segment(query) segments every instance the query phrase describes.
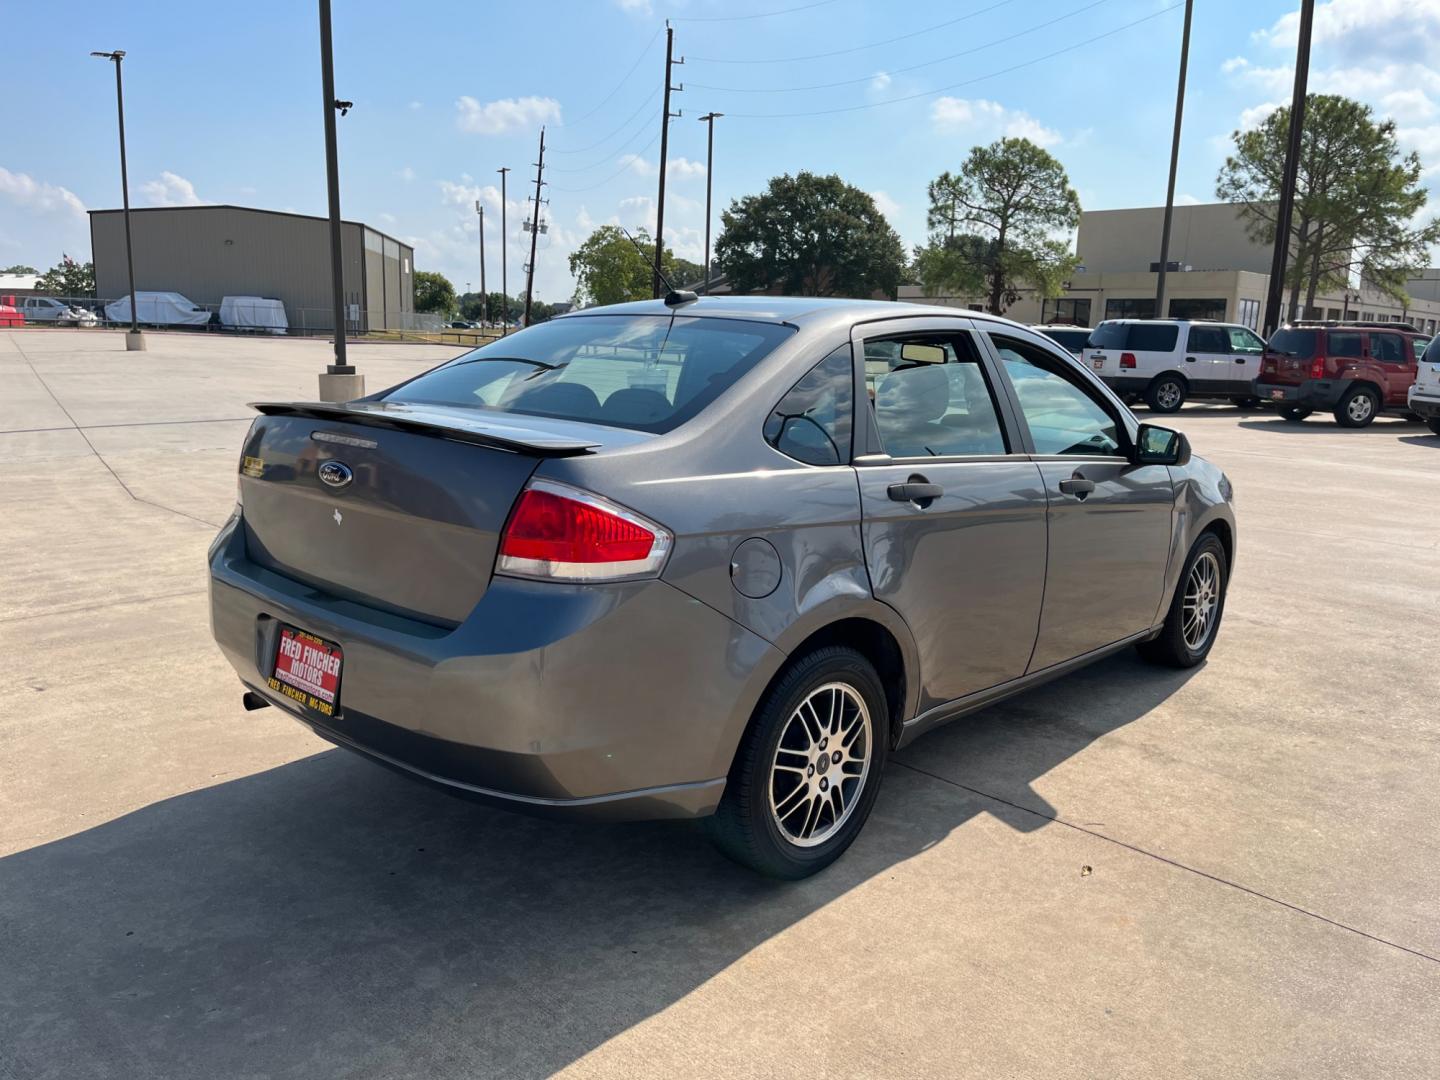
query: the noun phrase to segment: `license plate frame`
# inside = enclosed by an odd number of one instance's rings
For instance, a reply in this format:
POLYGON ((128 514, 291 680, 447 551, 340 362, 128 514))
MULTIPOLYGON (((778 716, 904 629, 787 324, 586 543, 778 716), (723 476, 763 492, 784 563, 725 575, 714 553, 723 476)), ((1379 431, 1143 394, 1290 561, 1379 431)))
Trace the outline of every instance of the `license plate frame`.
POLYGON ((1273 401, 1284 401, 1286 397, 1285 391, 1280 389, 1274 389, 1270 391, 1270 399, 1273 401))
POLYGON ((1097 371, 1103 370, 1104 366, 1104 357, 1097 357, 1092 359, 1092 368, 1097 371))
POLYGON ((295 702, 303 712, 324 720, 332 720, 339 711, 341 682, 344 664, 344 651, 338 644, 296 627, 281 623, 276 637, 271 669, 267 684, 271 690, 295 702))

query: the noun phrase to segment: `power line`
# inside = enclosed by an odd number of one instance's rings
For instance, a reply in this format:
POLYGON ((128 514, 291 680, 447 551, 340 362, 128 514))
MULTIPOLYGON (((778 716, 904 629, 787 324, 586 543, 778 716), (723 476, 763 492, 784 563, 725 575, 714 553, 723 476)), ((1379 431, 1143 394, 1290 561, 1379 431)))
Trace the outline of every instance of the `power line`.
MULTIPOLYGON (((1094 0, 1091 3, 1031 27, 992 41, 955 53, 903 68, 885 68, 884 75, 902 74, 949 61, 1009 42, 1074 17, 1111 0, 1094 0)), ((869 82, 875 79, 875 74, 857 78, 803 86, 765 88, 721 86, 701 83, 691 83, 692 88, 737 93, 769 93, 798 92, 832 88, 869 82)))
MULTIPOLYGON (((550 167, 550 172, 571 173, 583 173, 605 165, 612 161, 645 130, 648 120, 637 125, 633 124, 661 93, 658 86, 651 95, 623 125, 609 136, 586 149, 592 150, 605 143, 627 127, 632 127, 631 134, 614 149, 608 152, 591 164, 569 168, 550 167)), ((551 154, 557 152, 550 149, 551 154)))
POLYGON ((582 193, 594 190, 609 183, 631 169, 635 160, 640 158, 659 141, 660 136, 657 131, 648 144, 632 155, 629 155, 630 159, 617 171, 599 182, 578 188, 567 188, 550 185, 553 191, 568 193, 582 193))
MULTIPOLYGON (((648 41, 631 67, 610 92, 587 112, 573 121, 576 125, 582 123, 597 112, 612 99, 615 95, 629 80, 649 53, 651 48, 661 33, 661 29, 657 29, 648 41)), ((551 150, 552 153, 563 152, 551 150)))
POLYGON ((845 55, 905 40, 954 25, 1015 2, 1015 0, 998 0, 988 6, 958 17, 891 38, 833 51, 795 56, 758 59, 746 59, 691 57, 695 61, 722 64, 764 64, 787 63, 845 55))
POLYGON ((786 15, 809 10, 837 2, 837 0, 815 0, 813 2, 789 8, 747 15, 674 17, 672 21, 697 22, 715 22, 744 21, 786 15))
POLYGON ((945 86, 882 101, 827 109, 774 113, 743 114, 739 113, 727 114, 733 117, 747 119, 769 119, 794 118, 857 112, 930 97, 1017 71, 1076 50, 1162 16, 1183 6, 1184 0, 1178 0, 1169 6, 1105 32, 1035 58, 979 76, 945 86))

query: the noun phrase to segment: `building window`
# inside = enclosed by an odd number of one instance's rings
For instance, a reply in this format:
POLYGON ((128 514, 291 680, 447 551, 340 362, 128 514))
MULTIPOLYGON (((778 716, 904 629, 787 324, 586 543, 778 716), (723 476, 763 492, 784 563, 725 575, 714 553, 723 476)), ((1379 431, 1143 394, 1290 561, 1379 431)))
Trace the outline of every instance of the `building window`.
POLYGON ((1106 320, 1123 318, 1140 319, 1150 319, 1155 317, 1155 297, 1143 297, 1141 298, 1110 298, 1106 300, 1105 316, 1106 320))
POLYGON ((1090 327, 1091 309, 1091 298, 1063 298, 1043 300, 1041 322, 1045 324, 1062 323, 1085 327, 1090 327))
POLYGON ((1240 299, 1238 307, 1238 321, 1249 329, 1258 331, 1260 318, 1260 301, 1255 299, 1240 299))
POLYGON ((1226 316, 1226 302, 1223 298, 1211 299, 1177 298, 1169 302, 1169 317, 1179 319, 1223 321, 1226 316))
POLYGON ((1342 313, 1340 309, 1330 308, 1326 310, 1326 319, 1330 321, 1339 321, 1342 317, 1342 313))

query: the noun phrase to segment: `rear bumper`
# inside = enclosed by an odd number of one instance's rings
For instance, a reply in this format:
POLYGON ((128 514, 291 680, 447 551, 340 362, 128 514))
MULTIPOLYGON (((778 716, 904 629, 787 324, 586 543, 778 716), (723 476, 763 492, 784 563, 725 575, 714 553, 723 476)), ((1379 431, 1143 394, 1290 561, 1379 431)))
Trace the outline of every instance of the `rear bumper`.
POLYGON ((693 817, 713 812, 752 708, 784 658, 777 648, 661 580, 586 587, 497 578, 464 623, 450 631, 332 597, 249 562, 242 531, 231 524, 218 536, 210 557, 211 619, 215 639, 245 685, 332 742, 455 793, 529 812, 602 819, 693 817), (280 623, 297 626, 341 645, 345 657, 335 717, 315 718, 267 687, 280 623))
POLYGON ((1351 385, 1348 380, 1306 380, 1298 384, 1287 384, 1267 382, 1262 378, 1253 382, 1253 394, 1263 402, 1281 407, 1307 408, 1316 411, 1326 411, 1334 409, 1351 385))
POLYGON ((1415 394, 1412 389, 1408 397, 1408 406, 1411 411, 1425 420, 1440 418, 1440 396, 1431 396, 1423 394, 1415 394))

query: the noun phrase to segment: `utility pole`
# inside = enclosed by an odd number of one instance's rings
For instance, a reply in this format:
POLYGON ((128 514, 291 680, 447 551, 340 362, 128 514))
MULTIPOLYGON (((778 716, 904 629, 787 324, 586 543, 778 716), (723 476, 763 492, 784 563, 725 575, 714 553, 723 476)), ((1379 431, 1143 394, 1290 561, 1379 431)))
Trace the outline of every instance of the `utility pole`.
POLYGON ((508 308, 509 302, 507 276, 508 246, 506 179, 510 167, 503 167, 497 170, 501 179, 502 249, 502 294, 503 298, 501 315, 502 331, 502 336, 508 333, 508 308))
POLYGON ((320 377, 320 398, 325 401, 344 402, 364 395, 364 379, 347 360, 342 248, 339 191, 336 113, 346 114, 353 103, 335 98, 330 0, 319 0, 319 11, 323 99, 331 259, 334 361, 320 377))
POLYGON ((541 191, 543 184, 544 153, 545 149, 545 131, 542 125, 539 147, 539 158, 536 164, 536 175, 533 217, 525 222, 525 229, 531 233, 530 254, 529 262, 525 268, 527 275, 523 320, 526 327, 530 325, 537 240, 539 234, 548 228, 541 221, 541 191))
POLYGON ((1155 319, 1166 319, 1165 291, 1177 169, 1181 135, 1191 26, 1193 10, 1193 0, 1186 0, 1174 124, 1167 191, 1163 222, 1155 305, 1155 319))
POLYGON ((673 59, 673 28, 666 20, 666 50, 660 145, 656 230, 652 291, 655 298, 662 296, 663 231, 664 223, 666 177, 668 156, 668 122, 673 117, 677 118, 682 114, 670 112, 670 96, 672 92, 683 92, 683 84, 672 88, 671 75, 673 66, 684 64, 683 58, 677 61, 673 59))
POLYGON ((725 115, 714 111, 698 119, 707 124, 707 173, 705 219, 704 263, 704 279, 700 291, 707 293, 711 275, 710 241, 711 237, 712 210, 713 152, 713 121, 725 115))
POLYGON ((126 351, 145 351, 146 345, 138 325, 137 301, 134 278, 130 210, 128 196, 128 169, 127 165, 123 102, 122 61, 126 54, 122 49, 109 52, 91 52, 91 56, 112 60, 115 66, 120 153, 122 180, 122 202, 131 314, 131 326, 126 335, 126 351))
POLYGON ((482 300, 482 325, 489 323, 488 299, 486 280, 485 237, 484 207, 477 201, 479 224, 480 271, 480 285, 482 300))
POLYGON ((1290 232, 1302 139, 1314 10, 1314 0, 1301 0, 1301 6, 1294 86, 1289 121, 1289 136, 1277 212, 1275 245, 1273 253, 1263 328, 1266 339, 1280 326, 1284 283, 1290 243, 1290 232))

